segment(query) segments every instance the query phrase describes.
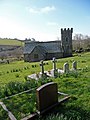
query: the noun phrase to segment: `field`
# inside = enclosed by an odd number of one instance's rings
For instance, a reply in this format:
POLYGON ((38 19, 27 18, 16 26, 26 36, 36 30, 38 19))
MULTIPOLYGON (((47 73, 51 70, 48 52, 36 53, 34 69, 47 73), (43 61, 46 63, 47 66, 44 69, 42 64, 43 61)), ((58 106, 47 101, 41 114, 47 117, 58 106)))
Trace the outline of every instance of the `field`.
MULTIPOLYGON (((24 63, 23 61, 19 61, 13 62, 9 64, 0 64, 0 90, 1 88, 0 94, 0 98, 5 98, 23 91, 26 90, 33 89, 26 93, 25 93, 15 96, 5 99, 1 99, 0 101, 3 101, 9 110, 14 114, 17 119, 18 120, 19 120, 23 117, 36 111, 36 102, 35 89, 41 85, 48 82, 52 81, 57 82, 59 91, 64 92, 70 95, 71 97, 69 101, 68 99, 68 102, 61 106, 55 109, 55 113, 54 113, 50 115, 46 118, 40 118, 43 120, 43 119, 52 120, 61 120, 90 120, 90 53, 81 53, 83 54, 75 55, 74 56, 74 57, 58 59, 57 62, 57 68, 63 68, 63 64, 66 62, 68 62, 70 66, 70 70, 71 69, 72 63, 75 59, 77 61, 78 69, 76 72, 72 72, 68 74, 58 75, 58 77, 54 79, 55 78, 45 79, 40 79, 39 81, 31 80, 27 79, 27 75, 40 72, 40 67, 39 62, 31 63, 24 63)), ((4 120, 8 120, 7 115, 7 113, 0 107, 0 119, 4 120)), ((50 61, 45 61, 45 70, 49 70, 52 69, 52 62, 50 61)))
POLYGON ((22 46, 23 44, 23 42, 17 40, 11 39, 0 39, 0 45, 15 45, 22 46))

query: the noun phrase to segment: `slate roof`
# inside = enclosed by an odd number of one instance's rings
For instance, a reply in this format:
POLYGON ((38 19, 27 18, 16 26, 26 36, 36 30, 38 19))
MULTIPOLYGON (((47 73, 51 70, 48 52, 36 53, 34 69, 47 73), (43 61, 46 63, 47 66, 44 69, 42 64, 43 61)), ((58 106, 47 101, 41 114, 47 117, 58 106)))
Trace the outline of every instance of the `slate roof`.
POLYGON ((30 54, 37 46, 37 48, 42 54, 49 53, 53 53, 62 52, 61 43, 61 41, 53 41, 49 42, 33 42, 29 43, 31 42, 25 44, 24 50, 24 54, 30 54))
POLYGON ((24 54, 27 54, 25 53, 29 54, 34 50, 35 46, 31 46, 28 44, 26 44, 24 48, 24 54))
POLYGON ((47 49, 43 46, 38 46, 40 45, 36 46, 40 53, 44 55, 45 55, 46 52, 47 54, 47 49))

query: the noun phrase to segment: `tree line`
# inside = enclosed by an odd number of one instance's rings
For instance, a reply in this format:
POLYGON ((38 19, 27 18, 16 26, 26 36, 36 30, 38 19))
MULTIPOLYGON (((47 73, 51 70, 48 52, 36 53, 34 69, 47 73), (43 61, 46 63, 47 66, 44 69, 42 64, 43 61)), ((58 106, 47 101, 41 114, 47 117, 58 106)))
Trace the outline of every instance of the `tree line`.
POLYGON ((72 43, 73 45, 73 50, 76 51, 76 50, 79 51, 90 51, 90 36, 81 34, 75 34, 75 37, 74 35, 72 43))

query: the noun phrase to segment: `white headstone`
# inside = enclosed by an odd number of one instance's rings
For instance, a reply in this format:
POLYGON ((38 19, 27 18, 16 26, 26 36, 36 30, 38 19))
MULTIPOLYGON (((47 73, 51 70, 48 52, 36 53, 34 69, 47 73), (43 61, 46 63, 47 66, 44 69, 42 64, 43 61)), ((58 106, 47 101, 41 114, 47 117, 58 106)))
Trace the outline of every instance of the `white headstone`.
POLYGON ((69 64, 67 63, 65 63, 63 67, 64 73, 68 73, 69 71, 69 64))
POLYGON ((72 68, 73 70, 77 70, 77 62, 75 60, 72 64, 72 68))
POLYGON ((52 61, 53 63, 53 67, 52 76, 55 77, 56 75, 57 70, 56 67, 56 61, 55 56, 52 61))
POLYGON ((53 70, 56 70, 56 61, 55 56, 52 61, 53 63, 53 70))

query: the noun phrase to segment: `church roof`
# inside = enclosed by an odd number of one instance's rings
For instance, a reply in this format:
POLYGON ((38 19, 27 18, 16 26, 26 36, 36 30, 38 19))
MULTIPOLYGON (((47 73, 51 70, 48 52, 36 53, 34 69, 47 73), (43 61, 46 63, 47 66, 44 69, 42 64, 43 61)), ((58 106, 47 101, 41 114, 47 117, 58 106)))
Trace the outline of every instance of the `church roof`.
POLYGON ((47 49, 43 46, 37 45, 39 46, 34 47, 38 49, 41 54, 45 55, 46 52, 47 54, 47 49))
POLYGON ((24 47, 24 54, 27 54, 25 53, 29 54, 34 50, 35 46, 31 46, 27 45, 24 47))
POLYGON ((61 41, 51 41, 49 42, 33 42, 29 43, 31 42, 25 44, 24 50, 24 54, 30 54, 37 46, 37 48, 41 53, 42 51, 42 54, 48 53, 52 53, 61 52, 61 41))

